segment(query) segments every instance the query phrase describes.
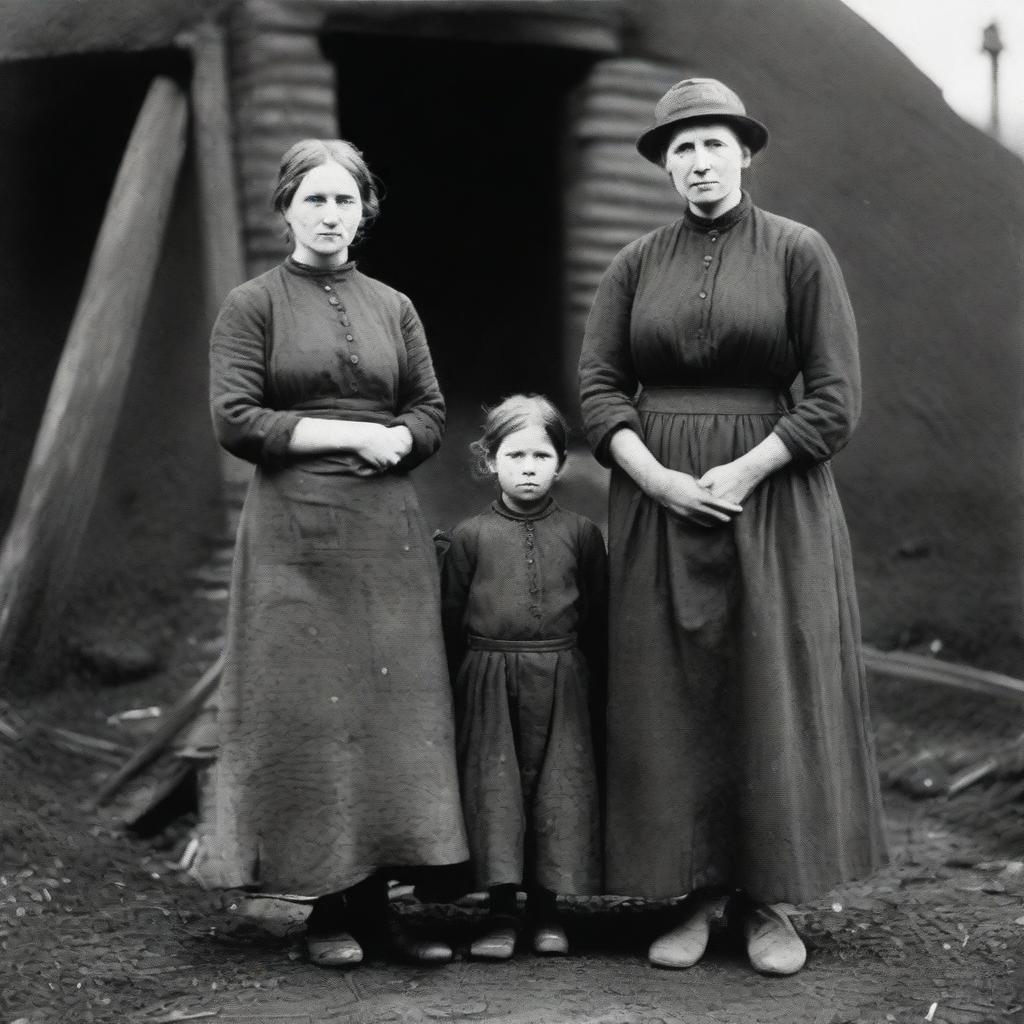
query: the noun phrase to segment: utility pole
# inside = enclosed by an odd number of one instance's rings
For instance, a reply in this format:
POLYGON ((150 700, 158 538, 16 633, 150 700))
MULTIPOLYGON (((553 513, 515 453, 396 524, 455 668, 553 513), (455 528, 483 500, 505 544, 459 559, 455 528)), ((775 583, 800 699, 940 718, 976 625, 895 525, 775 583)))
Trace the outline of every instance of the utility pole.
POLYGON ((998 79, 998 65, 999 57, 1004 48, 1000 36, 997 22, 993 22, 983 29, 982 51, 988 53, 991 60, 991 100, 990 129, 992 134, 998 138, 1000 134, 999 100, 998 79))

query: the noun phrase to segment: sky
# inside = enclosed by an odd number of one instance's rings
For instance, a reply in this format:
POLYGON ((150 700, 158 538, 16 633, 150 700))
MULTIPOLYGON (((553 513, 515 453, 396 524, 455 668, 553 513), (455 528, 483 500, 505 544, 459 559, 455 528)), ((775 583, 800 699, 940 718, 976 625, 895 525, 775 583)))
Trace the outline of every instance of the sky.
POLYGON ((991 96, 991 59, 981 49, 983 29, 993 21, 997 23, 1004 49, 999 59, 999 91, 1002 138, 1007 145, 1024 154, 1024 0, 843 0, 846 4, 893 42, 942 89, 946 102, 966 120, 988 130, 991 96))

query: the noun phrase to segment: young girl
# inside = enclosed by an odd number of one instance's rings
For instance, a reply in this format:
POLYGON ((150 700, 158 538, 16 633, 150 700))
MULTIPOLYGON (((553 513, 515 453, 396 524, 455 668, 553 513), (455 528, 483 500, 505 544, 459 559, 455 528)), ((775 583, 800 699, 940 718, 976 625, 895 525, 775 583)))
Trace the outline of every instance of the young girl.
POLYGON ((548 494, 567 456, 567 425, 553 403, 540 396, 514 395, 489 411, 483 436, 471 446, 480 470, 496 478, 500 494, 487 511, 462 523, 454 530, 444 562, 442 596, 444 621, 455 690, 458 766, 473 870, 479 887, 489 889, 490 912, 483 930, 469 949, 474 957, 504 961, 512 955, 517 939, 516 894, 526 887, 534 951, 539 954, 565 954, 568 941, 555 912, 555 894, 597 893, 601 885, 599 796, 593 723, 603 721, 603 677, 606 601, 606 555, 600 530, 586 518, 559 507, 548 494))

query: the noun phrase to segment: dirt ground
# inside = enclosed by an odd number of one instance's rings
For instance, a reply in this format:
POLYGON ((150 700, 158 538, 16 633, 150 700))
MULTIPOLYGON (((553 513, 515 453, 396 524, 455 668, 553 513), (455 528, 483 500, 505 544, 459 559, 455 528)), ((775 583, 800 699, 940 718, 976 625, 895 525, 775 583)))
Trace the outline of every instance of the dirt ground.
MULTIPOLYGON (((921 782, 915 768, 959 764, 1020 732, 1021 708, 972 697, 916 691, 876 682, 876 722, 886 794, 892 864, 869 880, 842 888, 816 904, 796 908, 796 922, 811 952, 805 971, 789 979, 763 979, 748 968, 740 945, 728 931, 716 936, 706 960, 686 973, 654 970, 643 961, 644 945, 672 910, 625 900, 575 901, 564 906, 575 954, 565 960, 540 960, 527 953, 504 965, 474 964, 461 954, 453 965, 430 970, 373 961, 346 973, 308 965, 302 940, 301 913, 285 905, 202 891, 175 867, 187 841, 187 818, 149 842, 127 837, 113 808, 97 814, 88 801, 108 769, 43 742, 4 744, 3 838, 0 880, 0 1020, 11 1022, 161 1022, 210 1019, 240 1022, 506 1022, 510 1024, 655 1024, 659 1022, 798 1022, 839 1024, 923 1021, 971 1024, 1024 1023, 1024 837, 1019 780, 1003 779, 969 788, 956 797, 914 799, 900 789, 921 782)), ((152 683, 96 694, 85 689, 37 703, 36 716, 97 733, 101 718, 130 698, 158 697, 152 683)), ((464 947, 480 908, 420 904, 403 888, 393 906, 415 926, 430 923, 464 947)))
MULTIPOLYGON (((160 718, 129 725, 108 719, 129 708, 169 707, 215 658, 221 641, 229 544, 223 538, 189 582, 180 635, 164 670, 144 681, 112 686, 73 672, 60 690, 12 696, 0 711, 0 952, 0 1024, 117 1024, 204 1020, 283 1024, 465 1022, 516 1024, 744 1024, 877 1024, 925 1021, 942 1024, 1024 1024, 1024 763, 951 796, 935 796, 949 776, 1024 734, 1024 706, 960 693, 874 678, 872 692, 892 860, 877 876, 835 891, 817 903, 794 908, 795 921, 809 948, 808 966, 793 978, 769 979, 752 973, 737 937, 727 930, 715 935, 707 958, 686 973, 652 969, 644 959, 646 943, 671 916, 672 907, 609 899, 565 903, 573 956, 545 961, 526 953, 503 965, 476 964, 463 955, 480 906, 421 905, 407 888, 395 889, 394 910, 416 926, 439 928, 459 947, 454 964, 431 970, 372 960, 348 972, 320 969, 306 962, 300 913, 288 905, 201 890, 179 867, 193 821, 187 814, 149 840, 134 838, 123 829, 124 818, 174 760, 167 758, 100 811, 91 800, 124 753, 75 753, 58 747, 48 729, 62 727, 132 748, 160 718)), ((572 506, 600 511, 594 481, 568 481, 580 491, 572 506)), ((460 502, 480 497, 469 485, 460 502)), ((428 517, 443 515, 427 501, 428 517)))
MULTIPOLYGON (((116 735, 105 718, 124 708, 165 703, 209 661, 209 637, 185 636, 172 671, 143 683, 102 691, 85 683, 5 709, 4 721, 18 723, 29 737, 17 743, 0 740, 4 777, 0 858, 0 1020, 33 1024, 189 1020, 327 1022, 473 1022, 614 1024, 782 1022, 837 1024, 930 1021, 951 1024, 1024 1024, 1024 835, 1021 779, 1010 776, 974 786, 953 797, 912 798, 908 793, 1021 734, 1023 709, 987 699, 874 680, 875 722, 886 795, 892 864, 876 876, 796 910, 796 922, 811 952, 806 970, 791 979, 766 979, 752 973, 734 936, 723 931, 702 963, 684 974, 654 970, 643 961, 644 945, 672 910, 624 900, 575 901, 565 907, 575 955, 555 962, 523 954, 507 965, 483 965, 460 958, 436 971, 372 961, 350 972, 327 971, 306 963, 299 913, 285 905, 202 891, 176 868, 189 837, 187 816, 151 840, 132 839, 119 819, 141 786, 108 810, 94 811, 89 801, 111 767, 57 748, 29 726, 60 725, 95 735, 116 735)), ((476 907, 421 905, 404 889, 393 904, 413 925, 430 923, 464 946, 481 911, 476 907)))

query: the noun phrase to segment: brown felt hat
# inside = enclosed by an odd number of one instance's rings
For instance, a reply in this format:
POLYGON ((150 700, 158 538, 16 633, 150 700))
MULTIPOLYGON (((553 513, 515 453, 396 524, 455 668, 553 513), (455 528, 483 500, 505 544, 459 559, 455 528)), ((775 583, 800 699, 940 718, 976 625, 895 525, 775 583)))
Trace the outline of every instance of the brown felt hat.
POLYGON ((635 146, 640 154, 653 163, 661 165, 664 148, 673 134, 688 122, 705 121, 721 122, 732 128, 753 154, 763 149, 768 140, 768 131, 762 123, 748 116, 744 106, 738 95, 718 80, 709 78, 691 78, 676 83, 661 98, 655 106, 655 123, 640 135, 635 146))

